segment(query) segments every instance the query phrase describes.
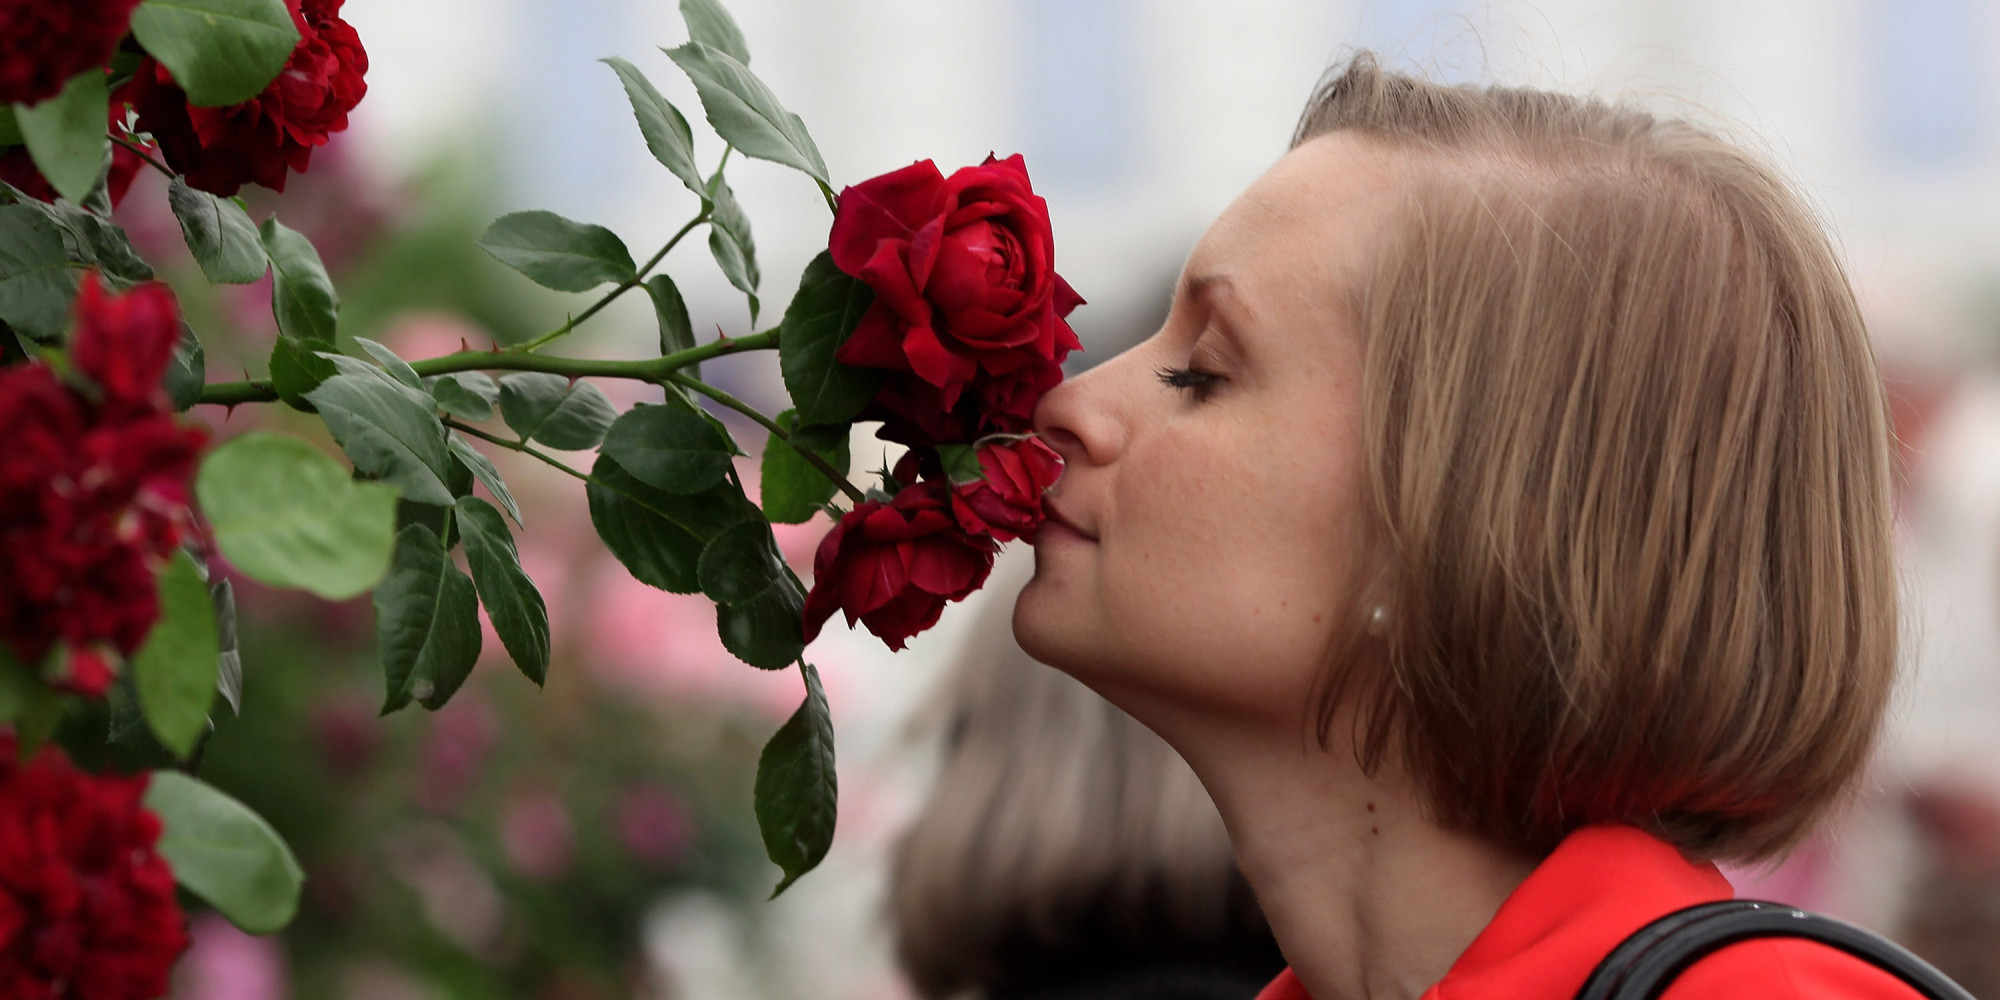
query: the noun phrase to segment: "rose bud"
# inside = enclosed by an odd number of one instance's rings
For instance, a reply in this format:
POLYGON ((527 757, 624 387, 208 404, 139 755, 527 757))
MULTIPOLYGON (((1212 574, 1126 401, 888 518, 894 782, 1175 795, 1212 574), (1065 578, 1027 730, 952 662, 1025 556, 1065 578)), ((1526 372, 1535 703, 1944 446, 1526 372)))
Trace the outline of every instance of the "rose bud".
POLYGON ((75 366, 104 390, 108 404, 147 404, 161 381, 180 335, 181 325, 177 306, 171 290, 161 282, 146 282, 119 296, 107 293, 96 271, 85 272, 76 302, 75 329, 70 349, 75 366))
POLYGON ((997 441, 981 445, 976 452, 983 478, 973 482, 952 486, 952 510, 961 527, 971 534, 987 534, 1004 543, 1017 537, 1033 542, 1035 530, 1043 520, 1043 493, 1057 481, 1064 465, 1056 452, 1038 438, 1027 438, 1014 441, 997 441))
POLYGON ((850 627, 858 620, 895 651, 903 648, 908 638, 936 624, 945 603, 962 599, 980 587, 990 572, 996 545, 990 538, 968 535, 951 516, 949 489, 934 481, 905 486, 891 501, 864 501, 848 512, 820 543, 814 562, 815 581, 804 607, 804 639, 810 643, 837 609, 844 613, 850 627))

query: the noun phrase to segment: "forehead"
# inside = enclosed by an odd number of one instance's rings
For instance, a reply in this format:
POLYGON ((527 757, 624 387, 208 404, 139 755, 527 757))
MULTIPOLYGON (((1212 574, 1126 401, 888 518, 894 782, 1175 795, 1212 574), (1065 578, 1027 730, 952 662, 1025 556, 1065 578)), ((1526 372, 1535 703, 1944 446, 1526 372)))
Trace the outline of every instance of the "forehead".
POLYGON ((1228 274, 1240 294, 1278 305, 1320 302, 1354 288, 1395 207, 1398 153, 1383 144, 1353 133, 1337 132, 1315 138, 1286 154, 1230 205, 1207 230, 1191 254, 1186 269, 1189 275, 1228 274))

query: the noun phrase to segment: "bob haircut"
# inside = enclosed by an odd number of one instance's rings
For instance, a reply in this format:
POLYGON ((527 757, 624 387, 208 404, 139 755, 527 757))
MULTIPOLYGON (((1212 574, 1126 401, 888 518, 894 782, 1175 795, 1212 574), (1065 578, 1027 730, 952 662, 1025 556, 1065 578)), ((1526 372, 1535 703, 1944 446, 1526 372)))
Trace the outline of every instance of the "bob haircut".
POLYGON ((1870 754, 1893 685, 1897 636, 1891 463, 1884 396, 1859 308, 1828 236, 1773 168, 1702 128, 1631 107, 1527 89, 1444 86, 1383 70, 1367 51, 1331 71, 1300 118, 1293 145, 1328 133, 1356 133, 1407 153, 1399 221, 1352 305, 1364 336, 1368 498, 1384 571, 1351 615, 1319 681, 1318 734, 1323 745, 1343 705, 1351 711, 1355 749, 1371 772, 1388 759, 1409 771, 1438 820, 1537 855, 1591 823, 1641 825, 1679 847, 1686 855, 1744 861, 1780 856, 1840 799, 1870 754), (1360 604, 1382 604, 1387 619, 1366 625, 1360 604))

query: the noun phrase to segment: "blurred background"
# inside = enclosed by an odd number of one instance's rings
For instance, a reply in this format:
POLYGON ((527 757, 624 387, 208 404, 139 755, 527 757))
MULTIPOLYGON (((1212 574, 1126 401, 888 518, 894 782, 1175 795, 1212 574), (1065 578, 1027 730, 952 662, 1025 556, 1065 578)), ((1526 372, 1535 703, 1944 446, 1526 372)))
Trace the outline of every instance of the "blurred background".
MULTIPOLYGON (((1323 70, 1357 46, 1435 78, 1539 85, 1629 99, 1705 121, 1764 151, 1795 178, 1840 238, 1892 384, 1905 473, 1901 503, 1911 669, 1880 756, 1855 807, 1780 869, 1730 873, 1748 892, 1820 908, 1908 941, 1975 989, 2000 990, 2000 882, 2000 5, 1986 0, 1553 0, 1531 3, 1359 0, 848 0, 733 0, 757 72, 813 132, 838 186, 930 157, 946 172, 994 153, 1022 152, 1056 222, 1060 270, 1091 303, 1072 316, 1089 366, 1153 330, 1183 256, 1211 217, 1284 151, 1293 120, 1323 70)), ((1010 550, 993 585, 893 657, 872 636, 831 630, 811 651, 827 685, 839 741, 840 827, 827 862, 775 902, 750 807, 756 752, 802 695, 796 672, 765 674, 733 661, 714 639, 710 606, 636 584, 596 541, 574 482, 504 451, 494 455, 524 507, 523 559, 548 601, 558 656, 539 693, 486 641, 489 659, 445 711, 376 718, 381 687, 368 600, 335 605, 240 580, 245 712, 216 735, 203 773, 274 821, 309 869, 305 912, 283 936, 259 940, 204 919, 175 995, 202 1000, 639 997, 897 1000, 915 995, 893 956, 883 893, 891 845, 927 797, 937 765, 933 693, 962 657, 1006 638, 970 628, 986 603, 1010 602, 1032 556, 1010 550)), ((642 256, 696 211, 692 196, 648 155, 606 55, 630 58, 696 123, 698 160, 709 168, 720 151, 689 85, 658 50, 686 37, 668 0, 348 0, 344 11, 369 51, 368 98, 281 199, 252 199, 312 236, 340 288, 342 334, 380 339, 410 358, 536 336, 591 300, 541 291, 486 257, 471 241, 498 214, 537 207, 613 228, 642 256)), ((121 220, 178 291, 208 344, 211 381, 261 369, 273 329, 264 287, 208 287, 186 256, 156 176, 145 174, 120 209, 121 220)), ((809 182, 783 167, 738 159, 729 175, 753 222, 771 324, 827 233, 825 206, 809 182)), ((693 240, 666 261, 704 337, 751 330, 745 306, 693 240)), ((658 349, 645 298, 625 297, 570 339, 566 353, 640 358, 658 349)), ((713 361, 705 374, 770 412, 783 405, 771 356, 713 361)), ((197 412, 226 436, 254 426, 315 427, 280 407, 197 412)), ((803 570, 825 522, 781 536, 803 570)), ((642 396, 603 382, 621 406, 642 396)))

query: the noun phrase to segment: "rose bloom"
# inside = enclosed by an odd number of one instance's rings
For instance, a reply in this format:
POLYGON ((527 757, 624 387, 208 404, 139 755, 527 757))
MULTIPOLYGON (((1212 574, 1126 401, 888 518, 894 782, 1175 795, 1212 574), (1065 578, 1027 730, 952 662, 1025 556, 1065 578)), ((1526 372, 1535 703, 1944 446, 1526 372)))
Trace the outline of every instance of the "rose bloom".
POLYGON ((834 264, 871 287, 876 295, 869 309, 836 356, 842 363, 909 374, 892 377, 876 403, 893 425, 899 416, 926 426, 918 434, 938 441, 970 439, 991 399, 949 424, 937 418, 958 410, 966 388, 1003 381, 1014 431, 1024 430, 1036 398, 1052 383, 1047 376, 1079 342, 1063 318, 1083 301, 1053 269, 1053 241, 1046 203, 1033 193, 1019 155, 959 170, 946 179, 928 159, 844 189, 828 243, 834 264), (1026 398, 1014 398, 1024 384, 1039 387, 1026 398))
POLYGON ((141 804, 150 776, 95 776, 76 770, 54 747, 44 748, 30 763, 20 765, 14 736, 0 733, 0 996, 25 1000, 153 1000, 167 993, 170 968, 189 942, 176 898, 172 871, 155 850, 161 822, 141 804))
POLYGON ((990 535, 1003 543, 1019 537, 1032 543, 1036 529, 1044 519, 1043 495, 1060 477, 1063 466, 1061 457, 1039 438, 994 442, 979 447, 977 454, 984 477, 978 481, 952 487, 952 510, 961 527, 969 533, 990 535))
POLYGON ((169 558, 188 527, 187 480, 206 435, 200 428, 183 426, 166 408, 159 384, 179 332, 178 312, 166 287, 152 282, 119 296, 105 294, 94 272, 86 274, 78 299, 71 355, 78 372, 95 383, 89 395, 63 383, 45 363, 0 368, 0 425, 8 428, 9 446, 0 452, 0 566, 0 638, 23 663, 38 664, 59 641, 67 644, 70 653, 52 679, 61 688, 89 696, 100 696, 112 680, 106 649, 128 656, 140 647, 159 613, 154 568, 169 558))
POLYGON ((140 0, 0 0, 0 103, 36 104, 59 93, 68 81, 81 72, 107 62, 127 28, 131 14, 140 0))
POLYGON ((847 513, 822 541, 814 558, 814 583, 804 607, 804 638, 810 643, 836 610, 843 612, 849 625, 860 622, 895 651, 903 648, 908 638, 936 624, 945 603, 961 599, 981 587, 991 569, 996 544, 989 538, 967 534, 950 515, 950 491, 946 485, 932 480, 903 487, 890 501, 864 501, 847 513))
POLYGON ((149 57, 136 70, 132 98, 141 130, 153 133, 167 161, 193 187, 219 195, 232 196, 246 183, 255 183, 282 192, 288 171, 305 172, 314 148, 325 144, 330 134, 347 128, 348 115, 366 93, 367 56, 354 29, 338 16, 343 0, 286 0, 301 37, 285 68, 258 97, 234 106, 215 108, 192 107, 165 67, 149 57))

